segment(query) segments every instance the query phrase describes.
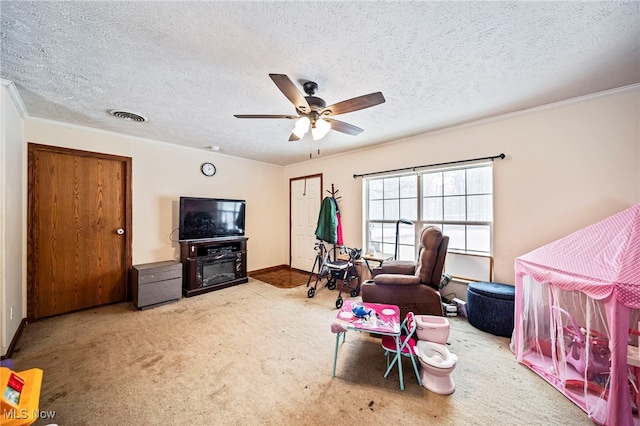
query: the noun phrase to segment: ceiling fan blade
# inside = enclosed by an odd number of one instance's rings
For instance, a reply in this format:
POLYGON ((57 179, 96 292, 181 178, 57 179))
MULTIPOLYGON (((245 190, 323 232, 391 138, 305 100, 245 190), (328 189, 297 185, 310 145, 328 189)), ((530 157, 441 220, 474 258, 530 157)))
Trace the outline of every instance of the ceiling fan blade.
POLYGON ((296 119, 300 117, 296 115, 267 115, 251 114, 247 115, 235 114, 234 117, 239 118, 248 118, 269 119, 296 119))
POLYGON ((343 114, 371 107, 386 102, 381 92, 376 92, 339 102, 321 109, 320 114, 324 116, 343 114))
POLYGON ((301 92, 297 89, 295 85, 289 78, 289 77, 283 74, 268 74, 281 91, 297 109, 299 111, 306 114, 310 112, 311 109, 307 101, 301 92))
POLYGON ((332 131, 334 130, 351 135, 357 135, 363 132, 363 129, 360 128, 351 124, 336 120, 335 119, 323 118, 326 121, 330 123, 332 131))
POLYGON ((289 139, 290 142, 297 141, 301 139, 296 135, 294 134, 296 133, 292 133, 289 139))

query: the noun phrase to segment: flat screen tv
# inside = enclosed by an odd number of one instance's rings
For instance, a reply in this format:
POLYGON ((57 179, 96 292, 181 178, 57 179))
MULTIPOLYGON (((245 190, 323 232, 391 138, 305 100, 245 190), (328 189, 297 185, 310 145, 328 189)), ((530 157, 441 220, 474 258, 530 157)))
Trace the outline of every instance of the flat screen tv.
POLYGON ((212 198, 180 197, 179 216, 179 241, 187 241, 205 239, 211 239, 223 237, 244 236, 245 230, 245 200, 222 199, 212 198))

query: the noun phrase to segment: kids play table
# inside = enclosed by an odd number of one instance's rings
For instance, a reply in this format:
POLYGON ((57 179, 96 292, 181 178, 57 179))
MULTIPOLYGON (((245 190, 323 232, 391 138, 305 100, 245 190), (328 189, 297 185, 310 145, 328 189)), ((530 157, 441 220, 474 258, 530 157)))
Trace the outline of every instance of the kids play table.
MULTIPOLYGON (((347 330, 352 330, 374 334, 392 336, 395 340, 396 344, 396 348, 400 347, 401 324, 399 307, 395 305, 381 304, 346 300, 341 308, 338 312, 335 320, 331 326, 331 331, 336 334, 336 342, 335 347, 332 378, 336 376, 336 371, 337 357, 340 337, 342 336, 344 344, 347 330), (363 312, 370 313, 362 317, 358 317, 354 312, 354 307, 361 307, 363 312)), ((400 381, 400 389, 404 391, 403 375, 400 352, 396 350, 396 355, 390 365, 393 366, 397 361, 400 381)))

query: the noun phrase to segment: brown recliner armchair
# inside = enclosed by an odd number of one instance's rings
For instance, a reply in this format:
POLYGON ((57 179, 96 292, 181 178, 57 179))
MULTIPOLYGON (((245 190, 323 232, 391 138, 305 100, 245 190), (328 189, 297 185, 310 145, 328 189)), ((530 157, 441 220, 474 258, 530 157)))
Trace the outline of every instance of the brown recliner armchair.
POLYGON ((439 228, 434 226, 427 226, 422 230, 417 261, 386 261, 379 267, 373 269, 373 280, 366 281, 361 288, 362 301, 366 302, 390 304, 400 306, 402 319, 408 311, 421 315, 443 315, 441 296, 439 292, 440 283, 449 241, 449 237, 443 234, 439 228))

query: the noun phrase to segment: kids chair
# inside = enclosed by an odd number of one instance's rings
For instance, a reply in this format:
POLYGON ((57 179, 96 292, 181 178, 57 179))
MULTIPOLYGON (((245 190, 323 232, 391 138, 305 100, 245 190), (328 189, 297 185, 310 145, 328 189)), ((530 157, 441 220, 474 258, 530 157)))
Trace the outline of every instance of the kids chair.
MULTIPOLYGON (((413 312, 408 312, 405 317, 401 325, 402 332, 407 333, 400 336, 400 341, 399 354, 394 336, 382 336, 381 343, 385 353, 387 364, 387 369, 384 375, 385 379, 388 376, 392 368, 397 362, 400 367, 400 356, 406 356, 410 358, 417 378, 418 384, 422 386, 421 378, 415 358, 416 354, 415 349, 416 342, 414 337, 417 327, 413 312), (389 354, 395 354, 393 361, 389 363, 389 354)), ((403 376, 404 375, 400 374, 400 388, 404 390, 403 376)))

